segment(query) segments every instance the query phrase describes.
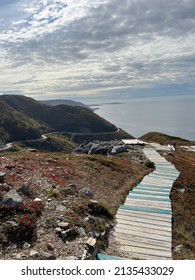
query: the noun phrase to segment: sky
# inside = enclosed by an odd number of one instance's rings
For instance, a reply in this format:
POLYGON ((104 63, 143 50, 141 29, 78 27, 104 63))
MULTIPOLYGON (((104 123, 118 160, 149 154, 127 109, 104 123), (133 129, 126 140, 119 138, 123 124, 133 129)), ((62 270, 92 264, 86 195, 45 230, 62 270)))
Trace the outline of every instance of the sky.
POLYGON ((195 0, 62 0, 0 0, 0 94, 22 94, 38 99, 71 98, 78 99, 88 96, 102 97, 106 95, 111 97, 122 96, 155 94, 153 95, 195 94, 195 0))

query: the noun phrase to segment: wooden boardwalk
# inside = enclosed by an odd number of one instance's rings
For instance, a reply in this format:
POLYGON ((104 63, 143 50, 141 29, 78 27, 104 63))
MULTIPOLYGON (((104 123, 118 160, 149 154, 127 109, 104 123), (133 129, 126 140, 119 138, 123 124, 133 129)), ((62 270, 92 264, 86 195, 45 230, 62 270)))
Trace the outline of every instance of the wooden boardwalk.
MULTIPOLYGON (((165 159, 153 148, 144 148, 144 153, 148 159, 155 163, 156 170, 143 178, 141 183, 136 186, 127 196, 124 205, 119 206, 116 217, 116 221, 117 223, 114 232, 114 239, 120 244, 121 250, 125 252, 128 258, 149 259, 155 260, 162 259, 172 259, 172 211, 171 207, 170 194, 174 181, 178 178, 179 174, 174 165, 173 165, 165 159)), ((98 259, 120 259, 116 256, 110 256, 102 254, 98 254, 98 259)))

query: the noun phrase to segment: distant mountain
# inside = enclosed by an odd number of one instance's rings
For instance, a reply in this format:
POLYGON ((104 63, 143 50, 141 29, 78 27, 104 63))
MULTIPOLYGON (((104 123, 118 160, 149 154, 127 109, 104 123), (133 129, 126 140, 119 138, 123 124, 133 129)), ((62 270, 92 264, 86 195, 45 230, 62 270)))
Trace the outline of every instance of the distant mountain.
POLYGON ((112 124, 94 113, 90 110, 86 108, 78 106, 59 105, 55 106, 49 106, 41 103, 31 98, 19 95, 0 95, 0 141, 12 141, 38 138, 42 133, 54 131, 60 131, 86 133, 92 133, 113 132, 118 129, 112 124))
POLYGON ((56 99, 54 100, 42 100, 38 102, 40 102, 47 105, 54 106, 59 105, 63 105, 76 106, 88 108, 88 109, 93 110, 91 107, 80 102, 75 101, 71 100, 61 99, 56 99))

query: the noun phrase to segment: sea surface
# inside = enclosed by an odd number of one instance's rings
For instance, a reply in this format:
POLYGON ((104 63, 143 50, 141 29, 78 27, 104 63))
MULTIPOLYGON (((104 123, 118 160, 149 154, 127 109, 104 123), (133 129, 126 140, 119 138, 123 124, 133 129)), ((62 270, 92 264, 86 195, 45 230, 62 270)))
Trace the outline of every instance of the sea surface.
POLYGON ((139 137, 149 132, 161 132, 169 135, 181 137, 190 140, 195 140, 195 95, 188 95, 186 96, 174 96, 158 97, 119 99, 114 101, 101 99, 95 101, 93 108, 96 108, 95 113, 101 116, 114 124, 118 127, 123 129, 135 137, 139 137))

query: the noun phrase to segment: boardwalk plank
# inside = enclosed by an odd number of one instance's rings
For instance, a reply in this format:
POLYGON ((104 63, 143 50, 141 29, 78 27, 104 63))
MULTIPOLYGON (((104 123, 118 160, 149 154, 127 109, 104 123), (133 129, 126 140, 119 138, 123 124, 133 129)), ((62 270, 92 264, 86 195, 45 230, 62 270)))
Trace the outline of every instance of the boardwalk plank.
POLYGON ((118 206, 122 209, 124 209, 128 211, 131 210, 144 212, 159 213, 170 215, 172 214, 170 210, 166 210, 162 209, 152 208, 140 207, 125 205, 120 205, 122 206, 118 206))
POLYGON ((171 252, 171 251, 170 247, 168 247, 160 245, 154 245, 142 242, 137 242, 129 240, 118 238, 116 238, 116 241, 120 243, 122 245, 124 244, 125 245, 137 247, 153 249, 161 251, 161 250, 164 251, 171 252))
POLYGON ((131 194, 141 195, 145 195, 162 198, 162 197, 167 198, 169 198, 169 193, 163 193, 159 192, 155 191, 157 192, 146 190, 143 191, 138 189, 134 189, 134 190, 129 192, 129 196, 131 194))
POLYGON ((136 236, 131 234, 127 235, 120 232, 114 232, 113 234, 115 237, 117 241, 119 239, 127 241, 131 241, 139 243, 139 242, 152 245, 152 246, 154 245, 166 247, 168 249, 170 249, 172 245, 172 243, 170 241, 158 240, 146 237, 147 236, 136 236))
POLYGON ((157 202, 155 203, 151 201, 142 200, 134 199, 135 200, 131 199, 126 199, 125 203, 123 204, 126 205, 134 206, 139 207, 141 204, 141 207, 147 208, 146 207, 149 209, 153 208, 158 209, 166 209, 171 211, 171 205, 168 203, 163 203, 161 202, 157 203, 157 202))
POLYGON ((132 230, 136 232, 137 231, 141 231, 143 233, 148 233, 154 235, 156 234, 157 235, 170 237, 172 232, 164 230, 161 228, 162 229, 157 229, 153 227, 147 227, 143 222, 142 226, 139 224, 138 223, 134 225, 133 224, 129 224, 117 223, 115 230, 117 231, 121 229, 123 229, 127 231, 128 233, 129 229, 131 232, 132 230))
POLYGON ((128 245, 123 245, 122 248, 123 251, 127 251, 132 253, 132 254, 134 253, 150 255, 154 257, 158 257, 171 258, 172 256, 171 252, 167 251, 161 251, 153 249, 144 248, 134 247, 133 246, 129 247, 128 245))
POLYGON ((128 230, 120 228, 117 228, 115 231, 115 233, 119 233, 127 237, 128 239, 131 235, 133 241, 134 236, 135 237, 150 238, 153 240, 158 241, 162 241, 171 242, 171 233, 170 236, 163 236, 159 233, 160 234, 152 234, 152 231, 151 233, 145 232, 136 231, 132 229, 131 231, 130 229, 128 230))
POLYGON ((168 198, 166 198, 162 197, 164 198, 153 197, 147 196, 135 195, 129 194, 127 197, 127 198, 134 199, 146 200, 151 201, 166 202, 170 203, 170 199, 168 198))
POLYGON ((153 223, 143 219, 131 219, 129 216, 128 219, 123 218, 123 216, 118 217, 117 225, 124 225, 122 224, 129 226, 138 226, 142 227, 158 229, 159 230, 171 232, 171 230, 170 223, 165 224, 154 222, 153 223))
POLYGON ((117 217, 117 223, 124 223, 122 222, 129 224, 127 223, 136 222, 141 224, 144 223, 145 225, 152 226, 153 226, 165 228, 170 231, 171 231, 171 221, 169 220, 166 221, 154 219, 147 219, 143 217, 135 217, 134 215, 132 216, 126 216, 122 214, 118 213, 116 217, 117 217))

